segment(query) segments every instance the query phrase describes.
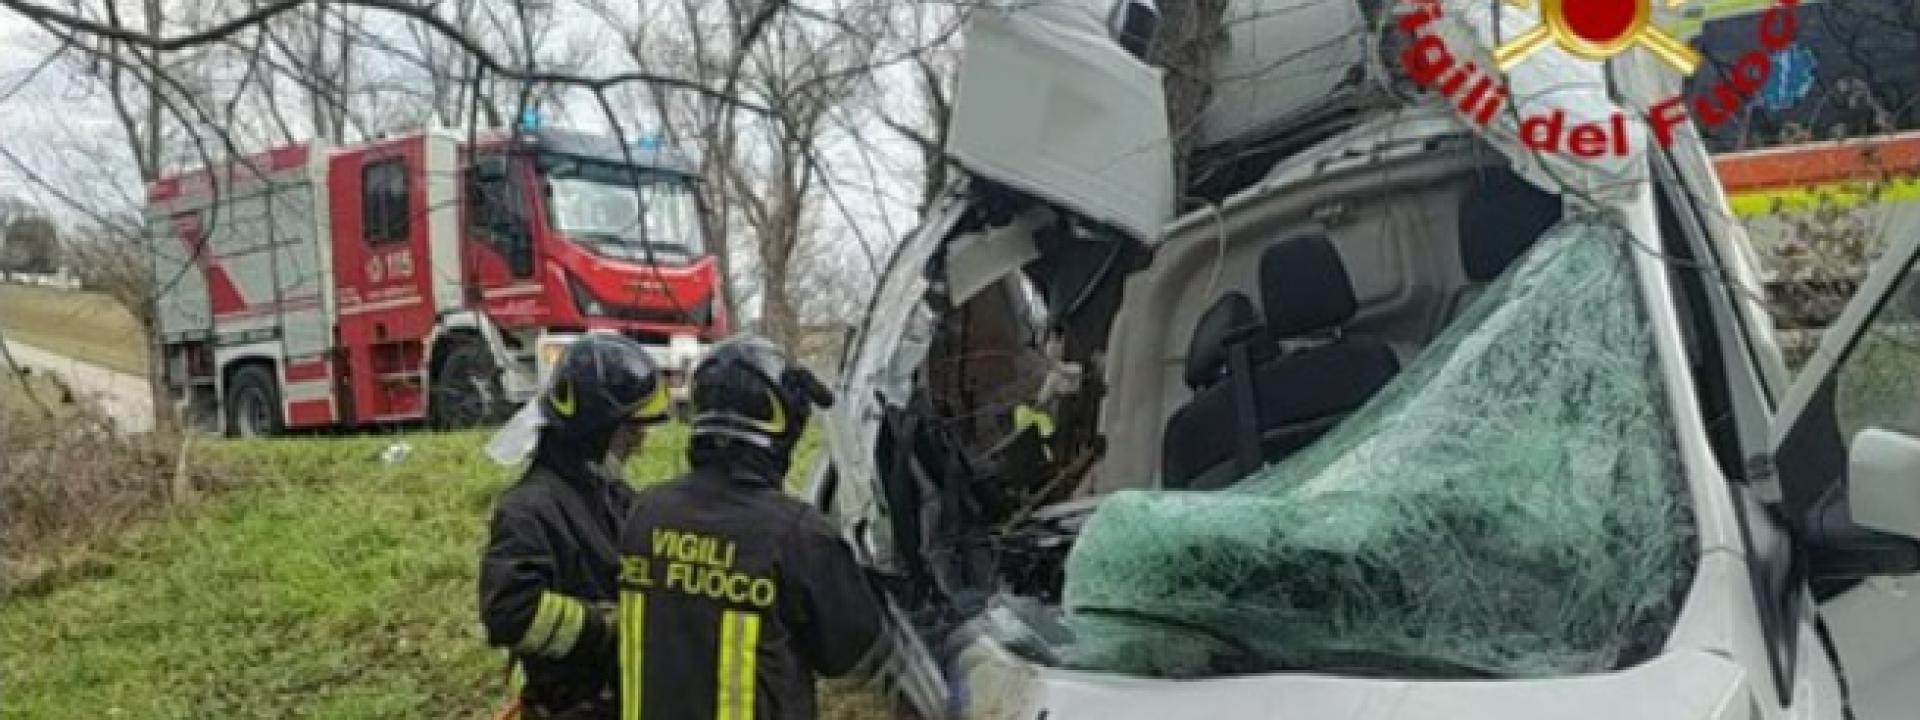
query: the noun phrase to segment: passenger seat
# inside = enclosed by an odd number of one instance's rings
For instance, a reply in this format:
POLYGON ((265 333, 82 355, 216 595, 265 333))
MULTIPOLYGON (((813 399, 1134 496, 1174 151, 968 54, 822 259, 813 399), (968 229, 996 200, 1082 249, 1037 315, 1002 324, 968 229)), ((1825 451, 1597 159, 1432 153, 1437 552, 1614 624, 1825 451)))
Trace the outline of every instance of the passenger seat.
POLYGON ((1502 169, 1490 172, 1462 201, 1458 218, 1457 233, 1462 269, 1469 283, 1455 291, 1447 306, 1445 320, 1450 323, 1461 316, 1471 304, 1548 230, 1558 223, 1562 216, 1562 200, 1528 183, 1509 170, 1502 169))
MULTIPOLYGON (((1231 484, 1266 463, 1282 459, 1317 439, 1377 393, 1399 371, 1400 363, 1387 343, 1347 336, 1345 329, 1357 311, 1357 300, 1343 263, 1326 236, 1295 237, 1273 245, 1261 256, 1260 275, 1268 344, 1283 339, 1304 341, 1310 346, 1252 364, 1252 375, 1240 383, 1230 367, 1222 380, 1196 390, 1194 398, 1171 417, 1163 442, 1163 488, 1214 489, 1231 484), (1257 447, 1251 468, 1243 450, 1250 439, 1257 447), (1251 414, 1253 428, 1242 420, 1251 414)), ((1196 331, 1196 347, 1208 340, 1196 331)), ((1201 353, 1189 352, 1189 363, 1201 353)))
MULTIPOLYGON (((1170 419, 1167 432, 1163 435, 1163 487, 1181 487, 1214 467, 1232 469, 1232 464, 1224 462, 1234 457, 1239 445, 1227 437, 1203 438, 1195 435, 1205 429, 1193 425, 1222 411, 1230 422, 1242 412, 1237 404, 1252 401, 1252 369, 1280 355, 1278 346, 1264 327, 1252 300, 1239 291, 1228 291, 1202 314, 1191 337, 1185 359, 1183 381, 1196 395, 1170 419), (1220 407, 1197 411, 1192 410, 1203 398, 1220 407)), ((1257 438, 1252 452, 1257 456, 1257 438)))

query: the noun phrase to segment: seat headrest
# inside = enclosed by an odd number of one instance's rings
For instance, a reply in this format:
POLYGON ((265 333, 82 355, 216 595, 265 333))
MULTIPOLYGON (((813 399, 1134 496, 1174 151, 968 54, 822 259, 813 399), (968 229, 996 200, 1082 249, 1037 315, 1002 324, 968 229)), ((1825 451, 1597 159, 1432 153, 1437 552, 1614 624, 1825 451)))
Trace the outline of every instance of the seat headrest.
MULTIPOLYGON (((1259 329, 1260 320, 1252 300, 1239 291, 1228 291, 1203 313, 1196 325, 1187 350, 1184 379, 1189 388, 1197 390, 1211 385, 1225 373, 1229 357, 1228 352, 1229 342, 1234 336, 1250 329, 1259 329)), ((1266 341, 1265 335, 1261 332, 1260 341, 1266 341)))
POLYGON ((1286 239, 1267 248, 1262 255, 1259 271, 1261 291, 1267 323, 1272 335, 1279 338, 1292 337, 1345 325, 1357 312, 1357 300, 1343 262, 1329 239, 1323 235, 1308 235, 1286 239))
POLYGON ((1459 214, 1458 233, 1463 270, 1470 281, 1480 283, 1489 282, 1497 278, 1543 234, 1561 220, 1562 204, 1560 199, 1537 188, 1505 169, 1491 172, 1463 198, 1459 214))

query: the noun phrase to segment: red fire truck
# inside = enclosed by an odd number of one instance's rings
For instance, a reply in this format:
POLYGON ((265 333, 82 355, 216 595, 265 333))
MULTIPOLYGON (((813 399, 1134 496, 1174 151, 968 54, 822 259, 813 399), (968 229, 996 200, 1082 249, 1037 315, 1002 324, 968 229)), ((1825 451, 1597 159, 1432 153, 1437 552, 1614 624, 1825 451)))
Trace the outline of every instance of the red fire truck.
POLYGON ((619 332, 636 338, 653 351, 677 389, 707 343, 727 334, 729 322, 687 164, 655 143, 622 144, 610 138, 548 128, 495 132, 473 138, 438 128, 346 147, 295 144, 222 166, 164 178, 148 187, 155 276, 163 289, 158 308, 167 384, 177 408, 193 426, 243 436, 268 435, 285 429, 350 427, 426 420, 447 429, 489 422, 531 396, 565 345, 586 332, 619 332))

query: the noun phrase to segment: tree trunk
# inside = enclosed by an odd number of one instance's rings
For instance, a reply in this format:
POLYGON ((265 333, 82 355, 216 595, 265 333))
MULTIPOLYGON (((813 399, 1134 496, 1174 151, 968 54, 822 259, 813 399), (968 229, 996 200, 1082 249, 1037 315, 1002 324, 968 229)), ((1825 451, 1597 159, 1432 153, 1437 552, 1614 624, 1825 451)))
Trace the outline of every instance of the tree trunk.
POLYGON ((1161 37, 1148 52, 1150 59, 1165 68, 1164 79, 1169 127, 1177 134, 1172 139, 1177 187, 1184 189, 1197 172, 1191 165, 1192 155, 1197 144, 1192 129, 1198 126, 1197 119, 1211 101, 1213 90, 1211 83, 1214 54, 1224 39, 1224 22, 1227 0, 1196 0, 1192 2, 1163 3, 1161 7, 1163 14, 1159 31, 1161 37))
POLYGON ((791 301, 787 287, 788 273, 787 263, 766 262, 763 277, 765 285, 762 289, 762 321, 767 338, 791 352, 799 349, 800 331, 797 309, 791 301))
MULTIPOLYGON (((170 395, 166 387, 165 360, 158 325, 158 294, 161 290, 156 283, 152 285, 142 308, 131 308, 146 334, 148 353, 147 377, 156 433, 169 433, 179 429, 178 417, 173 410, 170 395)), ((149 95, 143 148, 138 148, 140 173, 143 186, 157 180, 161 173, 162 153, 162 125, 163 121, 160 82, 156 79, 148 83, 149 95)), ((145 10, 147 32, 152 36, 159 36, 162 28, 162 0, 147 0, 145 10)), ((134 228, 143 250, 142 257, 152 258, 151 231, 145 226, 134 228)), ((163 68, 162 50, 154 49, 151 58, 153 68, 163 68)))

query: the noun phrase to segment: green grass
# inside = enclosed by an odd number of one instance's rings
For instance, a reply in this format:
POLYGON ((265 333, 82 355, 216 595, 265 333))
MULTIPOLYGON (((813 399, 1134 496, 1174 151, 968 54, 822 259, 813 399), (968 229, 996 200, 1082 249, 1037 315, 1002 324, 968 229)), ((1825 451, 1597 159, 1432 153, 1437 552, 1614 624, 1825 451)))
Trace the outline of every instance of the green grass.
MULTIPOLYGON (((198 451, 224 467, 246 468, 238 488, 144 524, 110 543, 89 575, 37 596, 16 597, 0 608, 0 685, 6 718, 465 718, 482 716, 502 700, 502 656, 483 646, 474 607, 476 567, 491 503, 513 477, 482 455, 486 432, 210 443, 198 451), (398 440, 414 446, 410 458, 391 466, 379 461, 381 451, 398 440)), ((631 467, 635 480, 663 480, 682 468, 684 430, 677 427, 657 433, 631 467)))
POLYGON ((0 611, 0 646, 37 652, 10 652, 0 659, 9 712, 27 718, 124 717, 159 718, 244 717, 473 717, 498 693, 490 677, 498 662, 479 642, 473 611, 473 568, 492 494, 509 479, 478 453, 481 435, 414 437, 415 454, 401 465, 383 466, 376 457, 390 439, 376 438, 281 441, 210 446, 206 451, 253 470, 249 486, 129 533, 111 551, 96 575, 39 597, 17 599, 0 611))
POLYGON ((144 376, 147 371, 144 333, 132 316, 114 300, 102 294, 29 286, 0 284, 0 327, 10 339, 66 356, 93 362, 126 373, 144 376))

